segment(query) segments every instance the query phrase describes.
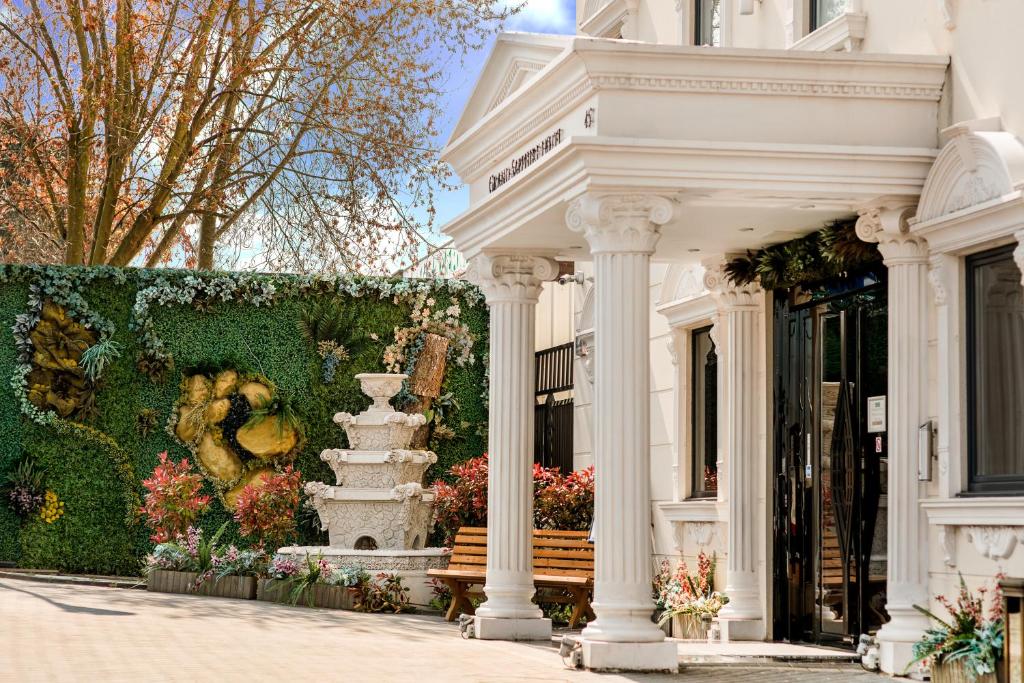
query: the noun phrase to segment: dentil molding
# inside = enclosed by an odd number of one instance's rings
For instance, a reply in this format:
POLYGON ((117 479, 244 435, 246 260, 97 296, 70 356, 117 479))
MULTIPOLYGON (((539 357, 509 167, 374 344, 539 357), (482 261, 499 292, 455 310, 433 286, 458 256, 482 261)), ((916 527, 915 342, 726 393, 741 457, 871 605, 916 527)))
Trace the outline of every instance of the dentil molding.
POLYGON ((653 194, 619 194, 605 195, 594 193, 587 193, 573 201, 567 210, 565 218, 567 227, 572 231, 582 234, 589 244, 591 253, 652 253, 660 236, 660 227, 671 220, 674 210, 673 203, 666 197, 653 194))
POLYGON ((556 279, 559 272, 559 264, 553 259, 536 255, 514 254, 482 254, 473 258, 470 264, 469 279, 475 283, 482 289, 489 304, 500 302, 527 303, 537 303, 544 282, 556 279))

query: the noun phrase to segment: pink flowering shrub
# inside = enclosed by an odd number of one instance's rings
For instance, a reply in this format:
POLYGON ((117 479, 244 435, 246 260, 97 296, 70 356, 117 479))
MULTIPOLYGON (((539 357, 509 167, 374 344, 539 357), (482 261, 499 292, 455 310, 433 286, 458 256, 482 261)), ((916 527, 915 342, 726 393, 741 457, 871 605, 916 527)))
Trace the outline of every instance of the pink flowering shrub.
POLYGON ((663 561, 654 581, 655 596, 657 608, 662 611, 661 624, 676 616, 686 614, 715 616, 728 601, 728 596, 715 590, 714 583, 716 556, 701 551, 698 557, 698 565, 696 574, 690 573, 685 559, 680 559, 674 570, 667 560, 663 561))
MULTIPOLYGON (((592 526, 594 499, 594 473, 592 467, 563 476, 557 468, 545 468, 534 464, 533 474, 534 486, 534 524, 537 529, 587 530, 592 526)), ((444 546, 452 547, 457 530, 463 526, 487 526, 488 455, 484 455, 456 465, 449 470, 455 483, 437 482, 434 509, 435 532, 444 546)))
POLYGON ((202 485, 202 478, 200 474, 192 471, 192 467, 187 458, 176 464, 168 459, 168 455, 166 451, 159 454, 160 464, 155 468, 151 477, 141 482, 147 490, 141 512, 146 518, 148 526, 154 531, 150 539, 157 543, 162 543, 186 534, 189 527, 208 508, 210 500, 209 496, 199 495, 202 485))
POLYGON ((275 546, 282 544, 289 534, 293 532, 296 526, 295 516, 299 503, 299 489, 301 482, 301 473, 289 465, 282 473, 268 476, 244 487, 237 500, 234 517, 239 524, 241 535, 248 537, 256 537, 260 546, 270 545, 275 546))

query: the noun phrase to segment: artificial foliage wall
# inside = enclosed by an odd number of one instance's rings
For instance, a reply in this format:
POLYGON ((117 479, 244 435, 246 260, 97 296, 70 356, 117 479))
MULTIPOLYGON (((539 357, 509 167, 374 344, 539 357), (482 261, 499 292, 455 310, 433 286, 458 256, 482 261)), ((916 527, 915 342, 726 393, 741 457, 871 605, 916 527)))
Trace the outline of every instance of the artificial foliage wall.
MULTIPOLYGON (((0 483, 20 477, 39 489, 39 501, 21 501, 0 500, 0 562, 89 573, 136 574, 152 544, 138 516, 142 480, 150 476, 161 452, 199 464, 214 508, 202 521, 208 533, 230 518, 233 492, 243 483, 291 464, 302 472, 302 480, 334 483, 330 468, 318 458, 322 449, 346 446, 343 430, 331 421, 336 412, 358 413, 371 403, 352 376, 362 372, 404 371, 413 377, 396 402, 424 411, 432 421, 417 437, 440 456, 427 479, 440 477, 453 465, 485 451, 487 315, 480 291, 462 281, 314 277, 99 268, 0 266, 0 483)), ((299 543, 323 543, 313 515, 300 515, 299 543)))

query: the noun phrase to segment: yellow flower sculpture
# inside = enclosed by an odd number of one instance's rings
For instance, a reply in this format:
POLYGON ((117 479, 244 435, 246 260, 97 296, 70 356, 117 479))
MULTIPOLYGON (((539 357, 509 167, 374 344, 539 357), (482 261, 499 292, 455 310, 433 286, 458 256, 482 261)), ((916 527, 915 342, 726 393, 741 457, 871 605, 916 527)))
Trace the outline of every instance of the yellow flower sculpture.
POLYGON ((64 513, 64 502, 60 500, 55 492, 48 489, 45 493, 44 503, 40 510, 40 518, 47 523, 51 524, 58 520, 64 513))

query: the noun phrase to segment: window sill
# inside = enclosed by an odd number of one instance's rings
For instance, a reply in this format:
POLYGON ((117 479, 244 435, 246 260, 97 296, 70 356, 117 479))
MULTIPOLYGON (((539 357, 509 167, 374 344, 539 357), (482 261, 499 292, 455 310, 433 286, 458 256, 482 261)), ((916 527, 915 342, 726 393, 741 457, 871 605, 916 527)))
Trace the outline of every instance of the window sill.
POLYGON ((657 504, 668 522, 714 522, 725 521, 727 515, 725 505, 714 498, 695 498, 682 501, 665 502, 657 504))
POLYGON ((973 496, 957 497, 959 498, 936 498, 923 500, 920 504, 925 511, 930 525, 937 526, 1024 526, 1024 496, 973 496))
POLYGON ((840 51, 853 52, 858 51, 865 36, 867 16, 862 13, 852 13, 848 12, 819 27, 793 44, 789 49, 796 50, 822 52, 840 51))

